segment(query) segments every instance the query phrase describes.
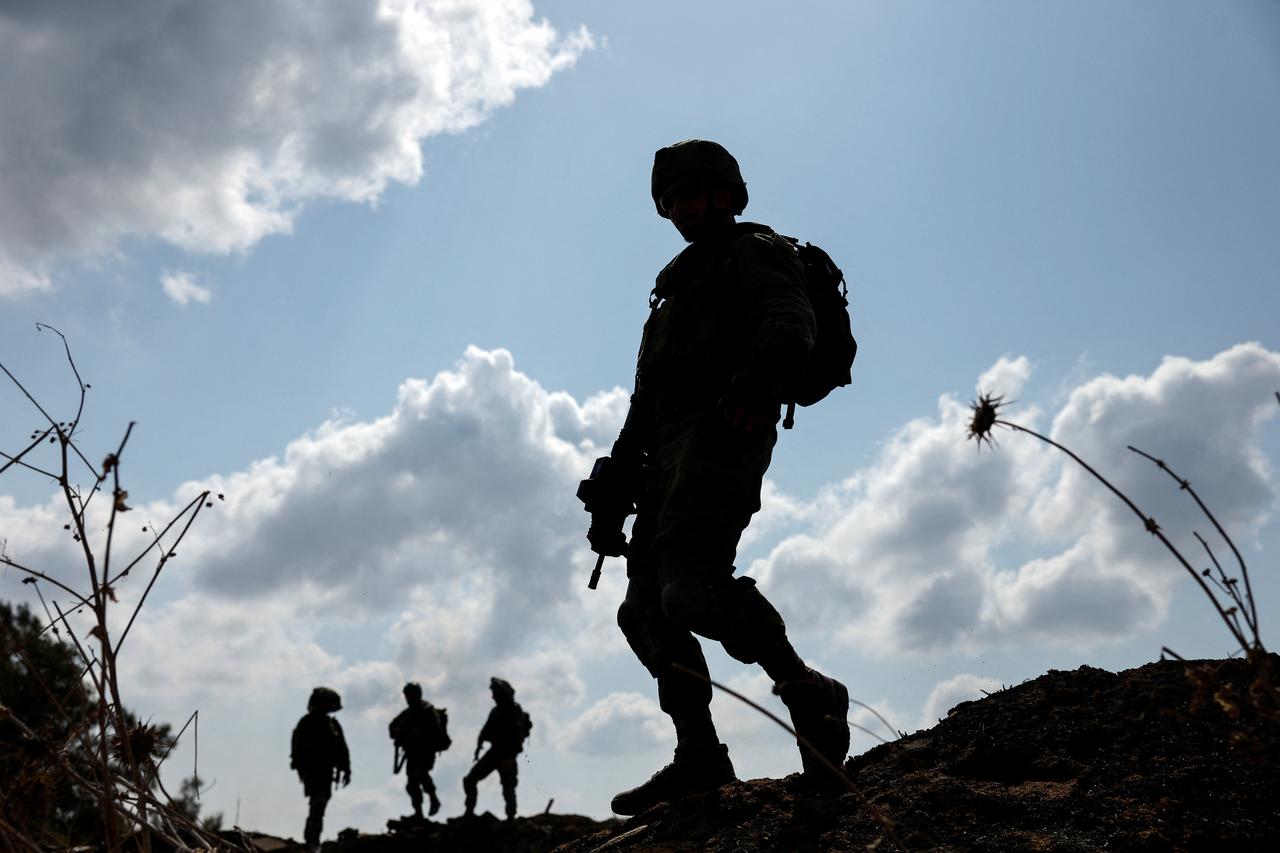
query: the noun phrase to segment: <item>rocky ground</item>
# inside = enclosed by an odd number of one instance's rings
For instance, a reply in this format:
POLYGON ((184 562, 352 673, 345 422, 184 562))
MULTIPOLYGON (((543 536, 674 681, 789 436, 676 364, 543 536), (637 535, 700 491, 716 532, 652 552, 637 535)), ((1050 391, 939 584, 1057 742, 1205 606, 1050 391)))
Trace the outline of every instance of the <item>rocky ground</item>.
POLYGON ((820 797, 805 792, 796 777, 739 782, 710 793, 661 806, 623 822, 598 823, 583 817, 548 815, 505 823, 492 818, 432 824, 420 833, 348 838, 332 846, 333 853, 415 850, 556 851, 814 851, 864 849, 1021 851, 1168 850, 1273 850, 1280 833, 1280 721, 1260 719, 1248 705, 1232 701, 1225 685, 1244 697, 1254 676, 1243 661, 1186 662, 1164 661, 1116 674, 1089 667, 1056 672, 957 707, 936 727, 874 749, 847 762, 852 792, 820 797))

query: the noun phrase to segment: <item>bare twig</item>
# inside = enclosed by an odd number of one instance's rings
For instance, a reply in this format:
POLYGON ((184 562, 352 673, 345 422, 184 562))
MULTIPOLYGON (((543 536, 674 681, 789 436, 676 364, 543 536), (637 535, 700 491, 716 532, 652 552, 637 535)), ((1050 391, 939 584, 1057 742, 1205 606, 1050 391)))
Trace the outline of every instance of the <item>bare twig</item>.
MULTIPOLYGON (((167 561, 173 557, 177 546, 183 539, 205 504, 209 492, 205 491, 195 498, 175 517, 174 521, 182 517, 190 510, 194 509, 187 521, 175 540, 173 547, 167 550, 163 550, 155 571, 144 592, 137 604, 117 643, 117 652, 122 645, 141 609, 167 561)), ((166 527, 167 531, 172 523, 166 527)), ((130 569, 126 568, 125 573, 130 569)))
POLYGON ((55 427, 50 427, 35 436, 30 444, 15 456, 11 456, 0 450, 0 456, 10 461, 0 467, 0 475, 15 464, 32 471, 56 480, 57 476, 51 472, 22 461, 25 456, 44 443, 54 431, 55 427))
POLYGON ((1204 514, 1208 518, 1231 549, 1239 566, 1246 588, 1244 604, 1246 608, 1245 618, 1257 641, 1258 631, 1257 613, 1247 566, 1236 545, 1216 517, 1202 500, 1189 481, 1179 476, 1162 460, 1132 446, 1128 446, 1129 450, 1153 462, 1161 470, 1165 472, 1178 483, 1180 488, 1189 494, 1204 514))

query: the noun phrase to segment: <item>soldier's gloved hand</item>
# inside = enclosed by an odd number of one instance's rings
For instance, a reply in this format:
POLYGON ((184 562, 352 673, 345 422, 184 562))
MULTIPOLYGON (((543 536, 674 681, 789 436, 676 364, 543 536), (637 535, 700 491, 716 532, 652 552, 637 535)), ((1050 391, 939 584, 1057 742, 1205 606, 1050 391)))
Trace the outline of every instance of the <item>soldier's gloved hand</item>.
POLYGON ((351 771, 348 769, 342 772, 342 776, 341 783, 344 788, 350 785, 351 779, 351 771))
POLYGON ((752 372, 744 371, 733 376, 726 392, 719 402, 723 414, 729 425, 746 433, 771 427, 778 420, 780 403, 777 392, 773 385, 752 372))
POLYGON ((592 514, 592 520, 587 533, 587 538, 593 551, 598 554, 609 557, 623 556, 626 549, 626 538, 622 530, 626 518, 626 514, 598 510, 592 514))

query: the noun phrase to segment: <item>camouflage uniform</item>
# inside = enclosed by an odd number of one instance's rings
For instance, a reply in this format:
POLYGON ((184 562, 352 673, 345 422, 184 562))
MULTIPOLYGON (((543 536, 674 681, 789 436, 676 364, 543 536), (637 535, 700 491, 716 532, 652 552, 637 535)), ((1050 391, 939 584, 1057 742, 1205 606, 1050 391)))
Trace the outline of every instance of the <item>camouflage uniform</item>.
MULTIPOLYGON (((688 247, 660 273, 654 295, 657 305, 644 329, 631 420, 646 447, 649 472, 640 497, 627 558, 628 589, 617 619, 634 652, 658 682, 660 705, 680 726, 686 717, 706 715, 712 692, 707 682, 673 671, 674 662, 706 675, 706 664, 694 632, 721 642, 728 654, 745 663, 764 662, 785 640, 785 623, 748 577, 734 578, 734 559, 739 538, 760 505, 761 486, 777 437, 776 426, 745 432, 728 425, 720 404, 728 389, 746 375, 757 388, 780 388, 802 369, 814 336, 814 318, 804 291, 802 268, 791 245, 762 226, 742 223, 688 247)), ((780 407, 774 402, 772 420, 776 424, 780 407)))
POLYGON ((325 811, 332 792, 335 773, 344 773, 349 780, 350 770, 350 757, 343 731, 338 721, 322 710, 311 710, 300 719, 292 733, 291 744, 291 767, 296 770, 304 786, 304 793, 309 802, 309 810, 304 831, 304 841, 313 848, 319 845, 325 811))
MULTIPOLYGON (((784 620, 748 577, 735 577, 734 561, 740 537, 760 505, 761 486, 776 442, 782 400, 799 384, 815 340, 817 324, 807 293, 804 267, 793 244, 763 225, 735 221, 748 199, 736 160, 717 143, 693 139, 657 151, 651 189, 657 211, 693 242, 658 274, 640 348, 632 405, 606 468, 600 467, 601 489, 580 492, 593 518, 588 538, 601 555, 620 553, 621 522, 633 498, 636 517, 626 551, 628 586, 616 618, 632 650, 657 682, 660 706, 672 718, 677 734, 676 759, 643 785, 615 796, 611 807, 620 814, 634 814, 661 801, 717 786, 735 778, 725 745, 720 743, 709 710, 712 695, 707 666, 695 634, 720 642, 727 653, 743 663, 759 663, 774 682, 796 729, 831 763, 842 761, 848 746, 847 691, 842 684, 807 667, 788 640, 784 620)), ((806 780, 825 787, 832 779, 819 760, 802 748, 806 780)))

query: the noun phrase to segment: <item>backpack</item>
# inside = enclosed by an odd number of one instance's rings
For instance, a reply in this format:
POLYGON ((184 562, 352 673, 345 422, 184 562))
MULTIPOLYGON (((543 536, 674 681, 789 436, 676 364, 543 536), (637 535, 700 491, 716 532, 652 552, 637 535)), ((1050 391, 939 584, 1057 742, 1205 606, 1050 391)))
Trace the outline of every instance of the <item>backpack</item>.
POLYGON ((435 715, 437 724, 435 730, 435 734, 433 750, 437 752, 445 751, 450 747, 452 742, 450 737, 447 732, 448 718, 448 713, 446 708, 434 708, 435 715))
POLYGON ((401 712, 392 722, 389 727, 390 737, 398 744, 408 750, 421 748, 435 752, 443 751, 451 747, 451 739, 447 733, 448 715, 447 710, 424 703, 420 714, 411 713, 414 709, 401 712))
POLYGON ((524 742, 529 736, 533 726, 531 718, 517 702, 516 707, 517 714, 514 724, 515 732, 517 736, 518 746, 522 747, 524 742))
POLYGON ((805 289, 816 319, 816 333, 814 346, 803 374, 786 399, 787 413, 783 423, 784 430, 793 428, 795 405, 810 406, 822 400, 834 389, 851 383, 851 368, 857 352, 857 344, 851 330, 851 320, 848 308, 848 293, 843 274, 824 250, 808 242, 801 245, 797 238, 779 235, 794 247, 804 269, 805 289))

